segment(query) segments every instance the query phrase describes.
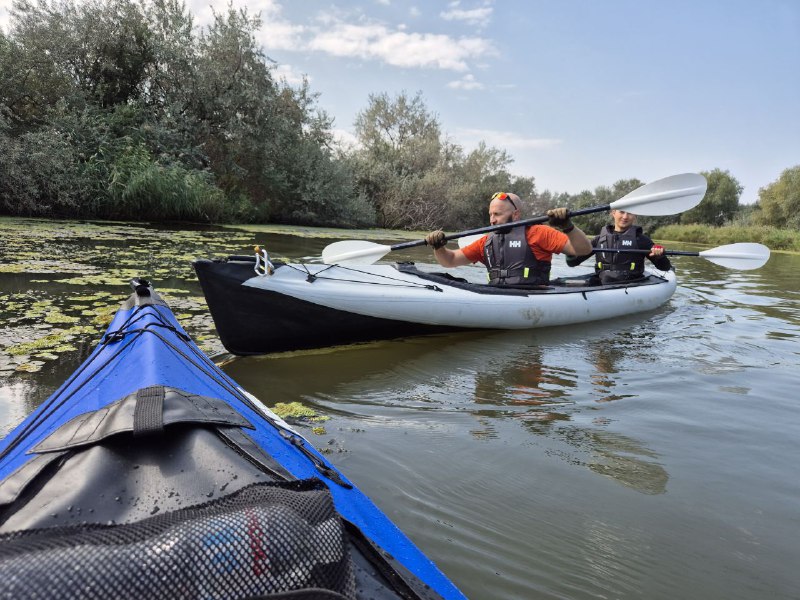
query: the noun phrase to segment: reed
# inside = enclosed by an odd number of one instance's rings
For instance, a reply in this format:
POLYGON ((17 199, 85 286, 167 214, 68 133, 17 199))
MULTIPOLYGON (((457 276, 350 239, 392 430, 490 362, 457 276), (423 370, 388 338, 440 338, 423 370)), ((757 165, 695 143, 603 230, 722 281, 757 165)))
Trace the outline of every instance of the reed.
POLYGON ((780 250, 794 252, 800 252, 800 232, 788 229, 780 229, 773 227, 761 225, 726 225, 718 227, 698 224, 688 225, 668 225, 660 227, 652 232, 651 237, 656 240, 667 240, 712 245, 717 245, 744 242, 752 242, 764 244, 772 250, 780 250))
POLYGON ((130 148, 112 167, 107 200, 103 210, 106 215, 119 219, 151 220, 222 221, 226 215, 226 197, 223 191, 214 185, 212 174, 187 169, 178 164, 162 165, 152 160, 147 150, 141 147, 130 148))

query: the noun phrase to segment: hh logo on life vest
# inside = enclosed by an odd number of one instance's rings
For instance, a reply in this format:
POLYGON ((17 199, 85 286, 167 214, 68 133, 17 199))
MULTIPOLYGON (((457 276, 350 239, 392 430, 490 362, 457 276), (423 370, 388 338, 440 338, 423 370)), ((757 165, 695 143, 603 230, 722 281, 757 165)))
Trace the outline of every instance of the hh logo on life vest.
POLYGON ((510 240, 509 243, 509 247, 514 248, 521 248, 523 243, 519 240, 510 240))
POLYGON ((621 240, 621 245, 624 246, 631 246, 633 245, 633 241, 631 240, 621 240))

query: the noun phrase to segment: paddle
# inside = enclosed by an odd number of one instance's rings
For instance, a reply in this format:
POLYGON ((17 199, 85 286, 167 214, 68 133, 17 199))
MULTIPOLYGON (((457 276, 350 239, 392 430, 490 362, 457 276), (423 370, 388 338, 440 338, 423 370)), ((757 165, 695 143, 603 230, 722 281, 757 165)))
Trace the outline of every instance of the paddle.
MULTIPOLYGON (((735 243, 699 252, 685 251, 675 251, 665 250, 664 255, 683 256, 699 256, 711 262, 731 269, 750 270, 762 267, 770 257, 770 251, 768 247, 757 243, 735 243)), ((610 249, 594 248, 593 253, 609 252, 614 253, 632 253, 649 254, 651 250, 641 249, 610 249)))
MULTIPOLYGON (((696 206, 705 195, 707 183, 703 175, 688 173, 670 176, 640 187, 618 200, 606 205, 570 211, 569 216, 576 216, 618 209, 645 216, 670 215, 680 213, 696 206)), ((346 240, 333 243, 323 248, 322 259, 325 264, 337 264, 364 265, 373 263, 392 251, 427 245, 424 239, 389 246, 361 240, 346 240)), ((548 216, 539 216, 510 223, 479 228, 446 235, 445 240, 451 240, 477 234, 484 234, 502 229, 544 223, 548 221, 548 216)))

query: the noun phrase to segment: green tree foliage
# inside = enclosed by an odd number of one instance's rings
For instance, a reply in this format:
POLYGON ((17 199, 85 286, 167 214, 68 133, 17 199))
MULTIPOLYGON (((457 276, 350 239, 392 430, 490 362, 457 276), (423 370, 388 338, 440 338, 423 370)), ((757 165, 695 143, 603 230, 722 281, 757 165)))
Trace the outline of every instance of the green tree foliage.
POLYGON ((706 178, 708 185, 706 193, 702 201, 694 208, 683 213, 680 218, 680 222, 684 224, 705 224, 719 226, 733 219, 739 209, 739 200, 743 187, 727 170, 714 169, 708 172, 700 172, 706 178))
POLYGON ((75 149, 56 127, 46 126, 14 135, 10 133, 12 129, 7 118, 0 115, 0 212, 31 216, 39 215, 44 208, 49 214, 73 214, 79 206, 81 198, 78 182, 81 174, 76 167, 75 149))
POLYGON ((72 0, 48 1, 17 0, 13 5, 10 41, 17 63, 3 64, 10 78, 17 81, 18 87, 9 93, 5 104, 19 120, 45 119, 50 108, 63 99, 69 102, 95 102, 103 106, 109 106, 137 98, 146 84, 147 69, 155 60, 146 19, 140 6, 128 0, 91 0, 78 4, 72 0))
POLYGON ((385 94, 371 95, 366 109, 357 116, 355 126, 359 145, 352 155, 351 160, 358 190, 373 202, 379 226, 393 228, 428 229, 439 227, 458 229, 485 224, 489 199, 495 191, 514 191, 524 198, 531 199, 534 189, 533 179, 514 177, 507 171, 512 159, 503 151, 481 144, 469 154, 443 134, 437 118, 427 108, 420 93, 412 97, 404 92, 392 98, 385 94))
MULTIPOLYGON (((608 205, 643 185, 639 179, 629 179, 619 180, 610 187, 606 186, 596 187, 593 193, 586 191, 582 192, 566 203, 569 208, 577 209, 608 205)), ((579 226, 590 236, 598 234, 606 224, 614 222, 607 211, 580 216, 575 219, 579 226)))
MULTIPOLYGON (((533 214, 543 214, 550 208, 564 206, 574 210, 609 205, 625 196, 643 185, 642 181, 636 178, 618 180, 611 186, 599 186, 593 191, 586 190, 574 195, 563 193, 556 193, 546 190, 535 195, 533 204, 534 208, 533 214)), ((613 219, 608 211, 577 216, 573 220, 590 238, 600 233, 605 226, 613 223, 613 219)), ((652 234, 661 228, 678 223, 681 215, 669 215, 667 216, 638 216, 636 224, 642 227, 645 233, 652 234)))
POLYGON ((353 185, 350 164, 334 152, 331 141, 331 120, 316 105, 317 98, 305 84, 296 89, 272 78, 272 63, 261 51, 254 34, 260 26, 260 20, 230 6, 215 15, 212 25, 198 31, 183 3, 176 0, 17 0, 13 5, 10 31, 0 37, 0 147, 9 149, 0 160, 0 169, 10 175, 0 183, 0 210, 22 214, 157 218, 166 213, 184 218, 217 219, 265 219, 316 224, 373 224, 375 213, 353 185), (54 154, 33 151, 51 142, 54 154), (145 199, 146 194, 165 196, 145 199))
POLYGON ((755 219, 762 224, 780 228, 800 230, 800 164, 783 171, 777 180, 759 190, 758 210, 755 219))

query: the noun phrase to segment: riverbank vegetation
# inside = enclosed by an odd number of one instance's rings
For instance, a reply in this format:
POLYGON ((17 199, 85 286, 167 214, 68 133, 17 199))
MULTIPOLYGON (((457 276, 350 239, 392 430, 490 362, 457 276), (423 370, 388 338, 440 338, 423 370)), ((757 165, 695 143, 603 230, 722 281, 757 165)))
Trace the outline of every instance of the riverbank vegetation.
MULTIPOLYGON (((513 159, 505 150, 482 144, 468 152, 442 130, 438 118, 428 110, 421 95, 374 93, 355 120, 355 143, 345 144, 336 141, 332 122, 307 81, 295 87, 276 77, 274 64, 260 49, 255 36, 261 25, 259 18, 230 6, 216 14, 211 26, 196 28, 184 4, 175 0, 18 0, 13 3, 9 31, 0 32, 0 213, 22 216, 285 224, 427 230, 436 227, 455 230, 485 225, 486 200, 497 190, 513 190, 525 200, 529 214, 538 214, 555 205, 576 208, 609 203, 644 183, 632 178, 573 195, 536 189, 534 177, 511 174, 513 159)), ((800 226, 800 166, 794 166, 760 191, 756 205, 739 205, 742 187, 731 173, 717 169, 703 172, 710 182, 707 196, 697 208, 678 216, 641 220, 655 236, 674 239, 713 232, 743 242, 755 235, 799 251, 796 233, 800 226)), ((606 214, 578 220, 587 231, 596 231, 608 219, 606 214)))

